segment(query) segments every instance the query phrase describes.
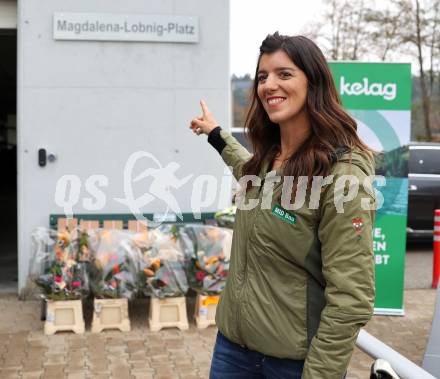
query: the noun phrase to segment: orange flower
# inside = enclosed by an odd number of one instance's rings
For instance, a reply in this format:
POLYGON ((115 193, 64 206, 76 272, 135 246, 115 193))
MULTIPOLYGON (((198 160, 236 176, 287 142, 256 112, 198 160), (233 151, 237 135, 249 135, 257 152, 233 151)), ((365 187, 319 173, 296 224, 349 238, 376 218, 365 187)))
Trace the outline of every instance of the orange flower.
POLYGON ((144 269, 143 270, 144 274, 148 277, 152 277, 156 274, 153 273, 155 272, 150 269, 146 268, 144 269))
POLYGON ((57 248, 55 251, 56 258, 59 260, 61 260, 63 256, 63 252, 62 250, 57 248))
POLYGON ((158 270, 160 268, 161 264, 160 259, 158 258, 156 258, 152 261, 151 266, 152 266, 154 270, 158 270))
POLYGON ((112 269, 113 275, 114 275, 120 272, 120 268, 118 264, 115 264, 112 269))

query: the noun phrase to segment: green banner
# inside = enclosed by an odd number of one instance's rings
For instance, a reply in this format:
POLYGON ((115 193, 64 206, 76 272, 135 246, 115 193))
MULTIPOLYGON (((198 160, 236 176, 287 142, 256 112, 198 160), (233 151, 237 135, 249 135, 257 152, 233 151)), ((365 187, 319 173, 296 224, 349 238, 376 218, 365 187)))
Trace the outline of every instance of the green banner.
POLYGON ((341 97, 344 105, 348 109, 395 110, 411 110, 411 68, 410 64, 358 63, 331 63, 331 67, 334 77, 336 86, 341 97))
POLYGON ((378 198, 383 197, 383 205, 377 212, 373 233, 375 261, 376 287, 375 314, 384 314, 403 315, 404 266, 406 247, 406 229, 408 194, 408 181, 407 172, 409 152, 408 145, 410 140, 411 104, 411 64, 335 62, 330 65, 339 94, 345 107, 356 120, 358 124, 358 134, 365 143, 376 151, 383 152, 376 160, 376 174, 384 176, 387 183, 375 182, 378 198))

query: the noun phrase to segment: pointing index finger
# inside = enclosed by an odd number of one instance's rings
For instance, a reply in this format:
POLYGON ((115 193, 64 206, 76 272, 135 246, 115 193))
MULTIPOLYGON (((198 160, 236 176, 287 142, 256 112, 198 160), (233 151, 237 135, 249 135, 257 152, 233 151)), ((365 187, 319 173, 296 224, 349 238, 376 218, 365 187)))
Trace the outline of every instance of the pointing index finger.
POLYGON ((207 114, 208 112, 209 114, 209 110, 204 100, 200 100, 200 104, 203 112, 203 115, 206 116, 207 114))

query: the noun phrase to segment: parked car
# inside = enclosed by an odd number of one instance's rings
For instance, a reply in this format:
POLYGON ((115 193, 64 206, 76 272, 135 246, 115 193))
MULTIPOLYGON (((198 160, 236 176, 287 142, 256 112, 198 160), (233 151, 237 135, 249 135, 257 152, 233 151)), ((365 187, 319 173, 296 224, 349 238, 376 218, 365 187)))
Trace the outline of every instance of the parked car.
POLYGON ((411 143, 409 146, 409 172, 408 176, 409 180, 408 211, 407 228, 408 238, 432 238, 433 234, 434 214, 434 209, 440 209, 440 144, 436 143, 411 143))

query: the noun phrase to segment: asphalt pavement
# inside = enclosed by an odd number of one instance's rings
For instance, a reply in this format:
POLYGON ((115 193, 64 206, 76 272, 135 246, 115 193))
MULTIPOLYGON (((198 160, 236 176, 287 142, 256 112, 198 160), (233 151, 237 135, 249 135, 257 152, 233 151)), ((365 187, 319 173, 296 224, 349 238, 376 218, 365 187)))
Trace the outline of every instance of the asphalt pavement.
POLYGON ((420 289, 431 288, 432 284, 433 258, 433 245, 432 241, 418 242, 411 241, 407 243, 407 253, 405 259, 405 289, 420 289))

